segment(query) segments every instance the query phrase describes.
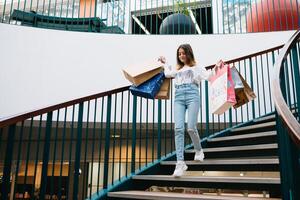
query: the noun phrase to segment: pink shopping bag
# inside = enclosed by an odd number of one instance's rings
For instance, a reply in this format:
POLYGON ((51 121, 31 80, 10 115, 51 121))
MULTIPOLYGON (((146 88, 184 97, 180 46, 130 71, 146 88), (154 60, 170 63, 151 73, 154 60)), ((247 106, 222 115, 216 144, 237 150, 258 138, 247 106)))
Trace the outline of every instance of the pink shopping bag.
POLYGON ((236 103, 236 101, 234 85, 230 68, 231 67, 227 64, 223 63, 223 61, 221 61, 215 66, 217 66, 215 75, 214 75, 208 80, 210 81, 209 96, 210 109, 212 113, 217 114, 222 114, 236 103))

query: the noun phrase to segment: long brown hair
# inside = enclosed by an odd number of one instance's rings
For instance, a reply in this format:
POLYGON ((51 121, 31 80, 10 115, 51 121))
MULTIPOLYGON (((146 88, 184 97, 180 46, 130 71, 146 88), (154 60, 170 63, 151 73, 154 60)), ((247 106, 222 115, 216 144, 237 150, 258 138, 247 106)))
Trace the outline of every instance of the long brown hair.
POLYGON ((191 44, 181 44, 178 48, 176 53, 177 65, 177 70, 180 70, 184 65, 184 63, 180 61, 179 56, 179 49, 183 49, 186 55, 187 63, 187 65, 191 67, 195 65, 196 63, 194 56, 193 51, 190 45, 191 44))

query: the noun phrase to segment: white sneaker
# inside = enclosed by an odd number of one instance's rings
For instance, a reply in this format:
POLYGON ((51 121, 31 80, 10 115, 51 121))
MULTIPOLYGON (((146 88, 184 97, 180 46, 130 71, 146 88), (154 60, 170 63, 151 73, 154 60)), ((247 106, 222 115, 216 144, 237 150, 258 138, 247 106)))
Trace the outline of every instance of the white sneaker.
POLYGON ((174 171, 173 176, 175 177, 179 177, 183 175, 184 173, 188 168, 184 161, 177 161, 175 170, 174 171))
POLYGON ((203 149, 199 150, 201 151, 195 151, 195 153, 194 160, 197 161, 203 162, 204 158, 204 156, 203 149))

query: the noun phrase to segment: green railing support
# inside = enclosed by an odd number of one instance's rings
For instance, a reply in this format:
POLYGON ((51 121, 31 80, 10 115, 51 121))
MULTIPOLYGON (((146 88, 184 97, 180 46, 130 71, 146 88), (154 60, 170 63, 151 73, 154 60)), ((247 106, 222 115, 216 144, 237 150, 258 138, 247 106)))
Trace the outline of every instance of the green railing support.
POLYGON ((138 153, 139 151, 138 162, 138 169, 141 169, 141 165, 142 159, 141 151, 142 147, 141 148, 142 144, 142 115, 143 105, 142 100, 144 99, 140 97, 140 99, 139 97, 140 101, 139 105, 140 103, 139 111, 140 109, 139 116, 139 123, 140 121, 139 126, 139 149, 138 153))
MULTIPOLYGON (((39 159, 37 158, 39 157, 40 145, 39 145, 41 141, 42 127, 42 115, 40 115, 39 123, 38 132, 38 136, 37 140, 38 142, 38 146, 35 158, 35 163, 34 178, 34 186, 35 184, 37 173, 37 168, 39 159)), ((34 188, 32 188, 32 194, 34 194, 34 188)), ((16 182, 17 184, 17 181, 16 182)))
POLYGON ((80 102, 79 106, 77 130, 76 147, 75 158, 74 175, 73 194, 73 199, 76 200, 78 199, 78 188, 80 172, 80 160, 81 152, 82 128, 83 116, 83 112, 84 104, 80 102))
MULTIPOLYGON (((229 111, 229 127, 232 127, 233 125, 232 120, 233 122, 232 115, 232 108, 230 108, 229 111)), ((226 123, 226 122, 225 121, 225 123, 226 123)))
POLYGON ((1 199, 5 200, 8 199, 8 195, 10 190, 10 184, 11 170, 13 153, 14 147, 13 149, 14 138, 16 130, 16 124, 14 124, 9 126, 7 143, 6 148, 6 152, 5 157, 3 174, 2 183, 2 187, 1 191, 2 195, 1 199))
MULTIPOLYGON (((59 118, 60 110, 58 110, 57 113, 56 125, 55 129, 54 146, 53 160, 52 163, 53 163, 51 172, 50 187, 50 196, 51 194, 50 200, 52 200, 53 193, 54 187, 54 179, 53 181, 54 177, 55 170, 56 154, 57 149, 58 151, 57 144, 58 130, 59 118)), ((37 161, 38 159, 36 159, 36 161, 35 166, 36 164, 35 170, 37 166, 37 161)), ((40 132, 41 126, 40 128, 39 126, 39 134, 40 132)), ((35 181, 36 176, 36 172, 34 178, 35 181)), ((37 156, 35 157, 37 158, 37 156)), ((38 155, 38 152, 37 153, 38 155)))
POLYGON ((135 173, 135 164, 136 154, 135 156, 136 152, 136 129, 137 113, 137 96, 134 95, 133 98, 133 107, 132 124, 132 136, 131 141, 132 139, 132 145, 131 149, 132 153, 131 158, 131 173, 135 173))
MULTIPOLYGON (((249 58, 250 66, 250 85, 252 89, 254 87, 253 80, 253 73, 252 60, 253 59, 249 58)), ((252 119, 256 118, 255 117, 255 102, 253 101, 251 102, 252 106, 252 119)))
MULTIPOLYGON (((102 110, 100 117, 101 115, 100 122, 101 120, 100 125, 100 138, 102 141, 103 129, 103 125, 104 111, 103 113, 104 107, 104 97, 102 97, 101 100, 102 100, 101 105, 101 112, 102 110)), ((101 154, 102 153, 99 153, 98 159, 98 167, 97 178, 98 176, 97 183, 97 188, 101 187, 100 186, 100 171, 101 171, 100 169, 101 165, 100 165, 102 157, 101 154)), ((101 141, 99 146, 98 151, 101 152, 102 146, 103 146, 101 141)), ((99 190, 97 190, 97 194, 99 194, 99 190)), ((106 142, 106 139, 105 140, 106 142)), ((104 180, 104 177, 103 178, 104 180)), ((104 181, 103 182, 104 184, 104 181)))
MULTIPOLYGON (((24 123, 24 121, 22 121, 19 134, 19 138, 17 139, 19 139, 18 146, 19 147, 18 150, 17 157, 16 170, 15 172, 16 176, 15 181, 17 184, 18 180, 18 175, 20 166, 21 158, 21 147, 23 140, 24 123)), ((13 199, 15 199, 15 192, 13 195, 13 199)))
POLYGON ((50 143, 52 124, 52 120, 53 112, 49 112, 50 113, 47 113, 46 129, 45 136, 44 149, 43 154, 42 173, 41 181, 40 194, 40 200, 44 200, 45 198, 46 191, 47 185, 47 179, 48 165, 49 159, 50 143))
POLYGON ((127 124, 126 139, 126 166, 125 173, 127 178, 128 174, 128 159, 129 149, 128 151, 129 145, 129 129, 130 113, 131 108, 130 105, 130 93, 128 90, 127 107, 127 124))
MULTIPOLYGON (((91 168, 90 179, 88 178, 86 179, 89 179, 92 184, 93 182, 93 176, 94 168, 93 170, 94 166, 94 158, 95 160, 94 155, 95 150, 96 134, 96 126, 97 114, 96 116, 97 112, 96 113, 97 109, 97 99, 95 99, 94 114, 93 130, 92 135, 92 153, 91 166, 92 166, 91 168)), ((91 189, 89 195, 91 198, 92 194, 92 190, 91 189)), ((88 183, 87 184, 88 186, 88 183)))
POLYGON ((206 126, 205 131, 205 136, 208 136, 209 134, 209 122, 208 124, 209 120, 209 100, 208 87, 208 83, 206 80, 205 85, 205 94, 206 110, 206 121, 205 128, 206 126))
POLYGON ((295 85, 295 93, 297 93, 293 95, 295 95, 297 100, 296 105, 297 103, 298 114, 300 114, 299 109, 300 111, 300 81, 299 66, 298 53, 296 53, 300 51, 299 47, 297 50, 297 47, 293 47, 291 51, 292 51, 292 58, 293 70, 295 85))
POLYGON ((110 140, 110 132, 111 114, 111 100, 112 96, 110 94, 107 98, 107 105, 106 126, 105 143, 105 147, 104 164, 104 170, 103 185, 103 189, 107 189, 108 185, 108 174, 109 158, 110 140))
MULTIPOLYGON (((66 128, 67 111, 67 110, 66 106, 64 110, 65 113, 64 117, 63 126, 62 143, 61 147, 62 149, 61 154, 60 169, 58 185, 58 188, 61 188, 62 186, 62 175, 63 167, 64 155, 65 151, 64 153, 65 144, 66 128)), ((58 192, 58 199, 61 199, 62 193, 62 192, 60 189, 58 192)))
POLYGON ((162 129, 161 131, 162 127, 161 128, 162 120, 162 103, 160 99, 158 101, 158 120, 157 124, 158 126, 157 141, 157 159, 160 160, 161 158, 161 133, 162 129))
MULTIPOLYGON (((74 129, 75 127, 74 128, 75 120, 75 103, 72 107, 72 113, 71 130, 71 135, 69 149, 69 153, 68 158, 69 156, 68 162, 69 160, 68 174, 68 178, 71 179, 73 174, 72 171, 72 160, 73 144, 74 129)), ((70 191, 68 190, 66 194, 67 200, 69 197, 69 195, 70 191)), ((73 186, 69 186, 69 188, 71 187, 73 186)))
MULTIPOLYGON (((83 174, 82 176, 87 178, 82 178, 84 183, 84 179, 86 179, 85 183, 83 184, 82 191, 82 195, 86 194, 88 185, 88 177, 86 177, 87 175, 88 170, 87 165, 89 165, 88 161, 87 163, 88 146, 89 136, 88 138, 89 132, 89 120, 90 106, 90 102, 92 101, 88 101, 87 110, 86 124, 87 124, 85 128, 86 131, 85 132, 86 137, 85 138, 85 143, 84 145, 85 147, 83 151, 84 151, 84 155, 83 162, 85 163, 83 167, 83 174)), ((76 144, 78 144, 77 142, 76 144)))
POLYGON ((121 95, 121 116, 120 123, 121 121, 120 136, 120 142, 119 157, 119 182, 121 179, 121 170, 122 154, 122 148, 123 132, 123 106, 124 96, 124 92, 122 92, 121 95))

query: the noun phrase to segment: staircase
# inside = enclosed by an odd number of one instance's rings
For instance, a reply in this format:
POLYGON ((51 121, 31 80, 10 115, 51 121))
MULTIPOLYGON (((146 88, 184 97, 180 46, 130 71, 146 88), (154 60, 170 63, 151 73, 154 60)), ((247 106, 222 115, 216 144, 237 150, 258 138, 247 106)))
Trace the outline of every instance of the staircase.
POLYGON ((171 176, 176 163, 175 156, 169 159, 162 161, 153 169, 139 175, 133 176, 129 183, 123 185, 116 191, 108 192, 109 199, 186 199, 218 200, 253 199, 278 199, 281 197, 280 188, 279 161, 278 156, 277 136, 275 128, 275 114, 253 120, 252 123, 242 127, 234 128, 221 135, 217 135, 209 139, 203 143, 205 156, 204 162, 199 162, 193 161, 194 152, 192 148, 185 151, 185 159, 188 166, 188 170, 185 175, 179 178, 175 178, 171 176), (177 192, 186 190, 186 192, 177 192))
POLYGON ((300 126, 299 111, 300 105, 299 46, 300 31, 297 31, 286 45, 273 48, 229 61, 241 70, 257 95, 257 99, 240 108, 226 112, 223 117, 211 116, 209 109, 208 83, 201 84, 200 90, 203 98, 202 111, 198 122, 200 126, 199 132, 204 133, 202 145, 205 153, 205 162, 193 162, 194 152, 189 145, 185 152, 185 159, 189 168, 185 175, 179 178, 171 177, 176 161, 173 145, 173 115, 172 95, 169 101, 156 100, 150 101, 131 95, 128 86, 76 99, 31 111, 15 116, 0 119, 0 199, 16 199, 30 195, 36 199, 94 199, 200 199, 204 200, 269 199, 299 200, 300 165, 300 126), (268 63, 271 59, 277 62, 276 67, 277 80, 272 82, 268 63), (287 62, 286 52, 292 53, 287 57, 293 61, 287 62), (24 190, 29 181, 33 186, 24 190), (259 65, 258 60, 266 60, 259 65), (273 96, 269 87, 272 86, 273 96), (259 82, 264 82, 261 88, 259 82), (16 186, 21 182, 21 188, 16 186), (217 133, 215 124, 219 129, 217 133))

